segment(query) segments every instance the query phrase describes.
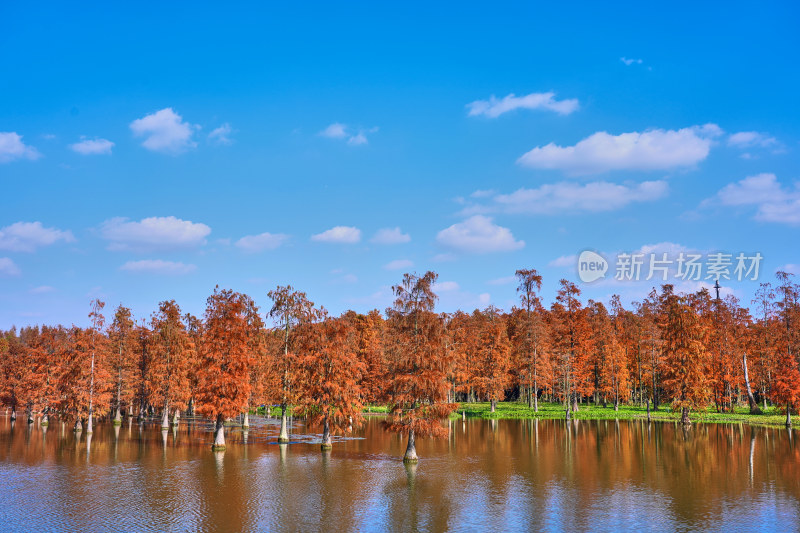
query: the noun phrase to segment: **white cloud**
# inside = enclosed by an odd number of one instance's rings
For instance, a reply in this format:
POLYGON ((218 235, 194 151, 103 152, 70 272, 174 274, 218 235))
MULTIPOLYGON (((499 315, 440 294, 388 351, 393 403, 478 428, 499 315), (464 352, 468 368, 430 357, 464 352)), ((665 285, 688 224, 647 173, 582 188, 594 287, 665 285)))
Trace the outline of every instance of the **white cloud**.
POLYGON ((0 163, 6 163, 18 159, 25 159, 34 160, 42 156, 34 147, 24 144, 22 140, 22 136, 14 132, 0 132, 0 163))
POLYGON ((97 138, 95 139, 85 139, 70 145, 70 149, 82 155, 88 155, 111 154, 114 143, 106 139, 97 138))
POLYGON ((494 224, 491 218, 481 215, 475 215, 462 222, 452 225, 438 233, 436 239, 440 245, 457 251, 473 253, 480 253, 503 252, 521 249, 525 245, 524 241, 516 240, 509 229, 494 224))
POLYGON ((19 275, 21 271, 13 261, 10 258, 4 257, 0 259, 0 275, 11 276, 15 276, 19 275))
POLYGON ((358 146, 368 144, 367 133, 374 133, 378 131, 377 126, 366 130, 361 129, 356 132, 353 132, 353 128, 345 124, 336 122, 330 125, 319 133, 319 135, 325 137, 333 139, 346 139, 347 144, 353 146, 358 146))
POLYGON ((516 276, 506 276, 504 277, 498 278, 490 280, 487 283, 490 285, 504 285, 514 283, 516 280, 516 276))
POLYGON ((621 57, 620 60, 622 62, 627 66, 630 66, 634 64, 642 64, 644 60, 640 59, 635 59, 623 57, 621 57))
POLYGON ((781 271, 793 274, 800 277, 800 265, 796 264, 786 264, 775 270, 777 271, 781 271))
POLYGON ((40 286, 30 289, 29 293, 33 294, 43 294, 55 292, 55 288, 51 286, 43 285, 44 286, 40 286))
POLYGON ((6 227, 0 229, 0 249, 21 252, 32 252, 41 247, 54 244, 59 241, 70 242, 74 242, 75 238, 71 232, 54 228, 46 228, 38 221, 36 222, 18 222, 6 227))
POLYGON ((341 123, 333 123, 319 133, 321 134, 319 135, 330 138, 339 139, 346 138, 348 135, 346 131, 346 125, 341 123))
POLYGON ((185 264, 181 262, 175 262, 157 259, 153 260, 148 260, 130 261, 121 266, 119 270, 137 273, 161 274, 168 275, 180 275, 189 273, 196 270, 196 266, 192 264, 185 264))
POLYGON ((456 291, 460 288, 458 283, 454 281, 445 281, 441 282, 437 282, 432 285, 432 290, 435 292, 443 292, 456 291))
POLYGON ((172 108, 166 108, 131 122, 130 127, 136 137, 147 136, 141 145, 153 151, 176 154, 181 153, 189 149, 196 147, 197 143, 192 139, 196 126, 184 121, 180 115, 174 112, 172 108))
POLYGON ((385 228, 378 230, 371 240, 371 242, 378 244, 384 244, 388 245, 395 244, 400 244, 410 242, 411 238, 409 234, 403 233, 399 227, 393 228, 385 228))
POLYGON ((220 145, 230 145, 234 142, 230 137, 230 135, 233 131, 229 123, 225 123, 211 131, 208 135, 208 141, 220 145))
POLYGON ((182 220, 173 216, 168 217, 149 217, 138 222, 119 217, 107 220, 101 226, 100 231, 103 238, 110 241, 109 250, 120 250, 146 251, 156 249, 168 249, 178 247, 189 247, 205 244, 206 238, 212 230, 205 224, 182 220))
POLYGON ((631 170, 650 171, 692 166, 702 161, 708 156, 714 138, 722 133, 720 128, 712 123, 678 130, 653 129, 642 132, 634 132, 612 135, 604 131, 595 133, 572 146, 560 146, 553 143, 534 148, 520 157, 517 163, 531 168, 560 170, 569 175, 579 175, 596 174, 617 170, 631 170))
MULTIPOLYGON (((753 131, 744 131, 732 134, 728 137, 727 144, 730 146, 741 149, 761 148, 766 149, 772 149, 772 153, 780 153, 786 150, 784 147, 776 138, 764 133, 753 131)), ((746 152, 742 157, 748 159, 753 156, 746 152)))
POLYGON ((795 183, 793 187, 784 187, 773 173, 764 173, 747 177, 741 181, 727 185, 719 191, 715 198, 704 201, 700 207, 718 203, 725 206, 756 206, 755 219, 760 221, 796 225, 800 225, 800 183, 795 183))
POLYGON ((577 255, 567 255, 565 256, 561 256, 549 262, 547 266, 558 268, 569 268, 574 267, 577 263, 577 255))
POLYGON ((476 204, 463 209, 462 214, 498 212, 513 214, 548 215, 570 213, 593 212, 605 212, 619 209, 633 203, 654 201, 667 195, 668 189, 667 181, 649 181, 638 184, 623 185, 606 182, 594 182, 583 184, 564 182, 552 184, 546 184, 534 189, 522 188, 512 193, 495 195, 489 204, 476 204))
POLYGON ((577 99, 556 100, 554 91, 543 93, 533 93, 518 97, 512 93, 499 100, 493 94, 489 100, 477 100, 466 105, 469 109, 468 116, 478 116, 482 115, 491 118, 495 118, 505 113, 518 109, 540 109, 552 111, 563 115, 567 115, 577 110, 580 104, 577 99))
POLYGON ((389 270, 397 270, 413 268, 414 264, 411 260, 403 259, 397 259, 390 262, 384 265, 384 269, 389 270))
POLYGON ((355 135, 348 138, 347 143, 350 145, 358 146, 359 145, 367 144, 368 140, 366 136, 361 132, 360 132, 355 135))
POLYGON ((266 232, 261 234, 242 237, 234 245, 247 252, 259 252, 267 250, 273 250, 277 248, 287 241, 289 236, 285 234, 274 234, 266 232))
POLYGON ((483 307, 488 306, 490 302, 491 298, 490 294, 488 293, 482 293, 478 295, 478 301, 480 306, 483 307))
POLYGON ((360 242, 361 236, 361 230, 355 227, 341 226, 337 226, 318 234, 312 235, 311 240, 318 242, 351 244, 360 242))

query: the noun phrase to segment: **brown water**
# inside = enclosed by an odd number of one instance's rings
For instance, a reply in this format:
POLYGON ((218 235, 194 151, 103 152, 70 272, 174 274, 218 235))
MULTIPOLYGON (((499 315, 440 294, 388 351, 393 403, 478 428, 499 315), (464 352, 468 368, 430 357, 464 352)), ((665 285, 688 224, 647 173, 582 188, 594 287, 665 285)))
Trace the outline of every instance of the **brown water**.
POLYGON ((800 435, 777 428, 756 428, 739 425, 696 425, 686 432, 675 424, 634 421, 530 421, 452 421, 449 440, 418 440, 419 465, 403 466, 404 440, 383 430, 375 417, 349 439, 335 441, 332 453, 322 454, 314 440, 320 437, 295 420, 292 444, 278 446, 276 420, 254 419, 249 433, 233 427, 227 431, 228 451, 212 453, 210 426, 184 423, 177 431, 162 432, 157 425, 98 425, 92 436, 74 434, 69 425, 54 419, 48 428, 0 419, 0 531, 339 531, 644 530, 792 530, 800 528, 800 435))

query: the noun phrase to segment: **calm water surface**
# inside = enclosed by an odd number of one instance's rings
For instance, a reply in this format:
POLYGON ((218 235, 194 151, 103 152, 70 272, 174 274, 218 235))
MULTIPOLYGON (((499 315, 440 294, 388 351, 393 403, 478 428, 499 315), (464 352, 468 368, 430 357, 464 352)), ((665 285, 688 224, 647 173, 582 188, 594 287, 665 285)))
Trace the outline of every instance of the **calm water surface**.
POLYGON ((183 422, 177 431, 162 432, 157 424, 112 426, 100 423, 92 436, 74 434, 69 425, 53 419, 48 428, 0 417, 0 531, 347 531, 636 530, 690 531, 797 530, 800 526, 800 434, 782 429, 727 425, 696 425, 687 431, 673 424, 635 421, 495 421, 473 420, 452 422, 449 440, 418 440, 419 465, 403 466, 404 440, 381 429, 379 418, 372 418, 349 439, 335 441, 332 453, 322 454, 314 441, 320 436, 295 420, 291 445, 277 445, 277 420, 254 419, 249 433, 233 427, 227 431, 228 451, 210 452, 211 432, 206 424, 183 422))

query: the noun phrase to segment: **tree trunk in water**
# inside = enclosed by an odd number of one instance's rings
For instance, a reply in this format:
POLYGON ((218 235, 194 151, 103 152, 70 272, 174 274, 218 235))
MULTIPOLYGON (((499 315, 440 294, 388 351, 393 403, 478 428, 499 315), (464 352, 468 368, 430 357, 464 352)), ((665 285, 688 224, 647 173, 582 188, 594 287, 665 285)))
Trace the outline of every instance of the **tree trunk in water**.
POLYGON ((93 415, 90 411, 87 421, 86 430, 86 434, 89 435, 93 433, 93 415))
POLYGON ((758 406, 754 398, 750 384, 748 370, 746 353, 743 353, 742 360, 743 358, 743 363, 744 379, 746 386, 747 397, 750 410, 750 414, 762 414, 762 412, 758 406))
POLYGON ((281 404, 282 411, 281 416, 281 425, 280 434, 278 440, 279 443, 288 443, 289 441, 287 423, 287 404, 281 404))
POLYGON ((47 413, 44 413, 43 416, 41 423, 41 426, 45 427, 49 425, 49 418, 47 413))
POLYGON ((161 424, 161 429, 169 429, 169 423, 168 410, 166 404, 163 412, 161 424))
POLYGON ((74 431, 77 432, 81 432, 82 430, 81 419, 79 418, 77 418, 74 425, 74 431))
POLYGON ((34 416, 32 410, 28 410, 28 414, 27 421, 28 424, 33 424, 34 422, 34 416))
POLYGON ((323 433, 321 447, 322 451, 330 450, 332 447, 332 442, 328 417, 326 416, 323 423, 323 433))
POLYGON ((494 399, 492 399, 490 403, 490 411, 491 413, 495 413, 496 409, 496 400, 494 399))
POLYGON ((568 405, 565 411, 565 419, 566 421, 570 421, 571 417, 571 412, 569 407, 568 405))
POLYGON ((119 426, 122 424, 121 415, 121 407, 118 405, 115 410, 115 414, 113 422, 114 427, 115 426, 119 426))
POLYGON ((245 428, 249 428, 249 410, 244 413, 242 427, 245 428))
POLYGON ((647 419, 648 423, 651 422, 650 405, 650 401, 648 397, 646 405, 647 419))
POLYGON ((406 451, 403 460, 404 463, 414 463, 418 462, 418 457, 416 452, 415 443, 415 434, 413 429, 409 431, 408 443, 406 451))
POLYGON ((14 407, 12 407, 10 419, 12 422, 16 420, 17 418, 16 411, 14 407))
POLYGON ((176 428, 179 424, 180 414, 180 410, 176 409, 173 415, 172 421, 172 425, 176 428))
POLYGON ((684 426, 688 426, 691 425, 691 421, 689 417, 689 408, 687 407, 682 407, 681 413, 681 422, 684 426))
POLYGON ((785 424, 787 428, 791 428, 792 427, 791 416, 791 411, 790 406, 787 402, 786 411, 786 420, 785 424))
POLYGON ((225 444, 224 429, 224 418, 222 414, 217 415, 215 430, 215 437, 214 442, 212 446, 212 451, 220 451, 225 450, 226 446, 225 444))

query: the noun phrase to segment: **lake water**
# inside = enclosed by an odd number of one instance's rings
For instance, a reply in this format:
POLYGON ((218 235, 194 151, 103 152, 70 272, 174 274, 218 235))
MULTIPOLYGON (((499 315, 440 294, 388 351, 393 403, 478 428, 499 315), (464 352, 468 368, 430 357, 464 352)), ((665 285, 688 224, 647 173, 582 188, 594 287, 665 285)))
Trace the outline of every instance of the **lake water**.
POLYGON ((452 421, 449 440, 418 439, 419 465, 407 468, 401 461, 406 441, 382 430, 379 418, 372 418, 349 439, 335 441, 333 451, 324 455, 313 441, 320 436, 295 419, 292 424, 293 444, 277 445, 277 420, 254 418, 247 434, 237 427, 226 430, 227 451, 212 453, 210 425, 183 422, 179 430, 162 433, 158 424, 113 426, 98 423, 92 436, 74 434, 69 425, 53 419, 48 428, 0 417, 0 531, 417 531, 636 530, 685 531, 794 530, 800 528, 800 434, 780 428, 697 424, 687 431, 672 423, 629 421, 478 420, 452 421))

